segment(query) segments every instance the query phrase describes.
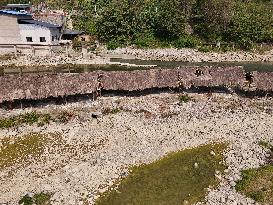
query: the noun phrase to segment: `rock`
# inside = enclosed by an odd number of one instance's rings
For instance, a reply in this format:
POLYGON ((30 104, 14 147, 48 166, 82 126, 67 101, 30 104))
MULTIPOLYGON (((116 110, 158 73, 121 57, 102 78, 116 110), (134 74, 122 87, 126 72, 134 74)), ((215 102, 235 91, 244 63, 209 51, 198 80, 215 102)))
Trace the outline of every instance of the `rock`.
POLYGON ((236 186, 236 182, 232 181, 231 180, 230 184, 233 188, 234 187, 236 186))
POLYGON ((183 201, 183 205, 190 205, 189 201, 185 200, 183 201))
POLYGON ((216 155, 214 151, 212 151, 209 153, 213 156, 215 156, 216 155))
POLYGON ((196 168, 198 168, 199 165, 197 164, 199 163, 195 163, 194 166, 196 168))

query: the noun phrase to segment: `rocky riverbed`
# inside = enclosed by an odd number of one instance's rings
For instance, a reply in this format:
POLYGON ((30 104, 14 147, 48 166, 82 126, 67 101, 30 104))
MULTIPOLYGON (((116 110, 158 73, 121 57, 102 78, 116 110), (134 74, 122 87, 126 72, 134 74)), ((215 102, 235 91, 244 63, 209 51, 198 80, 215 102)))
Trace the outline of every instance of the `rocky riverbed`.
POLYGON ((232 94, 215 93, 211 94, 189 94, 191 100, 185 104, 179 101, 179 93, 161 93, 135 97, 116 96, 112 97, 103 97, 94 102, 87 100, 75 103, 70 103, 63 105, 44 105, 39 108, 29 108, 24 110, 0 111, 1 115, 6 117, 32 111, 53 113, 62 110, 72 113, 72 119, 65 123, 51 123, 45 126, 27 125, 11 129, 0 129, 0 140, 9 137, 15 141, 18 137, 32 133, 45 133, 54 141, 43 152, 38 159, 27 159, 27 163, 18 162, 12 166, 3 168, 0 173, 0 203, 12 204, 18 204, 19 199, 27 193, 38 193, 43 191, 52 193, 52 205, 58 205, 93 204, 100 194, 106 191, 117 179, 128 175, 129 166, 155 161, 168 153, 213 142, 227 142, 229 146, 225 153, 227 168, 223 174, 216 173, 215 177, 219 178, 221 182, 217 189, 209 191, 205 201, 199 204, 255 204, 255 202, 236 192, 234 186, 241 177, 240 170, 258 167, 266 163, 266 159, 269 155, 268 150, 258 145, 259 141, 273 142, 273 114, 272 109, 273 99, 257 98, 251 99, 232 94))
POLYGON ((109 54, 119 56, 122 58, 126 56, 129 57, 144 60, 148 60, 171 61, 194 62, 243 62, 241 61, 248 62, 252 61, 259 62, 264 62, 273 61, 273 51, 268 51, 263 54, 252 52, 239 51, 233 52, 227 52, 223 53, 215 52, 210 52, 206 53, 200 52, 196 49, 177 49, 173 48, 167 49, 144 49, 124 48, 120 48, 112 51, 108 51, 109 54))
MULTIPOLYGON (((63 54, 57 54, 53 56, 35 56, 29 55, 19 56, 15 58, 0 58, 0 66, 52 66, 70 64, 79 65, 98 64, 102 65, 113 64, 120 64, 117 62, 110 62, 110 58, 134 59, 147 60, 171 61, 192 62, 269 62, 273 61, 273 50, 267 51, 260 55, 258 52, 249 52, 241 51, 220 53, 218 52, 210 52, 206 53, 200 52, 196 49, 177 49, 173 48, 157 49, 145 49, 123 48, 119 48, 115 50, 107 50, 103 47, 97 54, 91 53, 85 54, 84 56, 80 53, 74 52, 73 50, 72 54, 67 55, 63 54)), ((125 64, 123 65, 130 66, 129 64, 125 64)))

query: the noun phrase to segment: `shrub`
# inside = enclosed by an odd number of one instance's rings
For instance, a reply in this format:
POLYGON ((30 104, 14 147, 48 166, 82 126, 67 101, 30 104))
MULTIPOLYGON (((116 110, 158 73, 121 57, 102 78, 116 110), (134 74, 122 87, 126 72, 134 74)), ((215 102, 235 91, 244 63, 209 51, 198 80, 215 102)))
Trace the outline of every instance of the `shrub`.
POLYGON ((187 95, 180 95, 179 98, 180 103, 186 103, 190 101, 191 99, 191 97, 187 95))
POLYGON ((197 38, 193 36, 187 35, 183 35, 185 36, 181 36, 180 38, 175 41, 174 42, 174 46, 177 48, 193 48, 197 47, 200 42, 201 41, 197 38))
POLYGON ((19 204, 28 205, 34 205, 32 204, 39 205, 48 205, 50 204, 50 200, 51 196, 50 194, 41 192, 42 193, 36 194, 32 197, 31 197, 27 195, 26 195, 20 199, 19 204))
POLYGON ((108 42, 107 43, 107 48, 108 50, 112 50, 116 49, 120 47, 122 47, 122 43, 120 42, 116 39, 113 39, 108 42))
POLYGON ((33 205, 33 201, 32 198, 27 195, 23 196, 25 197, 21 197, 23 198, 19 200, 19 204, 28 205, 33 205))
POLYGON ((50 201, 51 195, 47 193, 42 193, 44 192, 37 194, 36 193, 33 197, 34 201, 36 205, 49 205, 50 201))
POLYGON ((241 38, 243 39, 238 40, 238 45, 239 45, 241 49, 250 50, 254 48, 254 43, 248 38, 241 38))
POLYGON ((235 40, 241 47, 247 49, 252 48, 254 42, 267 42, 273 40, 273 30, 272 25, 273 23, 272 6, 268 4, 264 3, 242 2, 238 1, 236 4, 236 7, 234 7, 234 13, 230 24, 227 29, 227 39, 231 40, 235 40))
POLYGON ((152 47, 156 47, 158 43, 156 39, 152 33, 143 33, 145 34, 139 33, 141 34, 137 34, 133 42, 137 47, 142 48, 152 47))
POLYGON ((19 116, 19 119, 20 123, 32 124, 37 123, 39 119, 39 115, 35 112, 29 112, 31 113, 27 113, 19 116))
POLYGON ((115 109, 112 109, 111 113, 114 114, 116 114, 120 112, 121 111, 117 108, 113 108, 115 109))
POLYGON ((211 51, 212 49, 208 46, 202 46, 197 49, 199 50, 197 51, 206 53, 211 51))

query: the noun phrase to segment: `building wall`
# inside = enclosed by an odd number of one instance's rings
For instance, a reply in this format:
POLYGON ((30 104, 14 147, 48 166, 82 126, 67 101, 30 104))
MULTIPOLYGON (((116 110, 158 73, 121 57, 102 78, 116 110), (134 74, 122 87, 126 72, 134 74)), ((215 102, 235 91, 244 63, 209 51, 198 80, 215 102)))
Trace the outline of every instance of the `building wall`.
POLYGON ((58 44, 58 40, 60 35, 60 33, 58 29, 48 28, 37 25, 31 24, 19 24, 20 34, 21 38, 21 42, 24 44, 38 44, 45 45, 54 44, 58 44), (45 37, 46 42, 40 42, 40 37, 45 37), (27 42, 27 37, 32 37, 32 42, 27 42), (56 37, 53 42, 52 36, 56 37))
POLYGON ((4 15, 0 15, 0 44, 11 44, 20 43, 20 32, 16 17, 4 15))

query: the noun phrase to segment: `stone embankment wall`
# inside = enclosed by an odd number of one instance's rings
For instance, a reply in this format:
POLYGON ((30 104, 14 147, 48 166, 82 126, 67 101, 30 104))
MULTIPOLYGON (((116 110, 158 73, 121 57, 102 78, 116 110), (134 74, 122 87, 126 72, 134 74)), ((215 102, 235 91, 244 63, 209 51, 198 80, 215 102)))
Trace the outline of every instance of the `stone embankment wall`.
MULTIPOLYGON (((243 89, 247 83, 246 82, 245 72, 242 67, 236 67, 218 68, 206 67, 199 68, 159 69, 128 71, 114 71, 112 72, 100 71, 85 73, 79 73, 39 74, 9 75, 0 76, 0 103, 7 101, 11 101, 23 99, 31 99, 35 100, 40 99, 44 99, 50 97, 60 97, 79 94, 89 94, 97 92, 98 90, 115 91, 136 91, 154 88, 188 88, 192 86, 198 87, 203 86, 209 87, 224 86, 243 89)), ((266 91, 272 91, 273 85, 273 73, 262 73, 254 72, 252 79, 258 89, 266 91)))

